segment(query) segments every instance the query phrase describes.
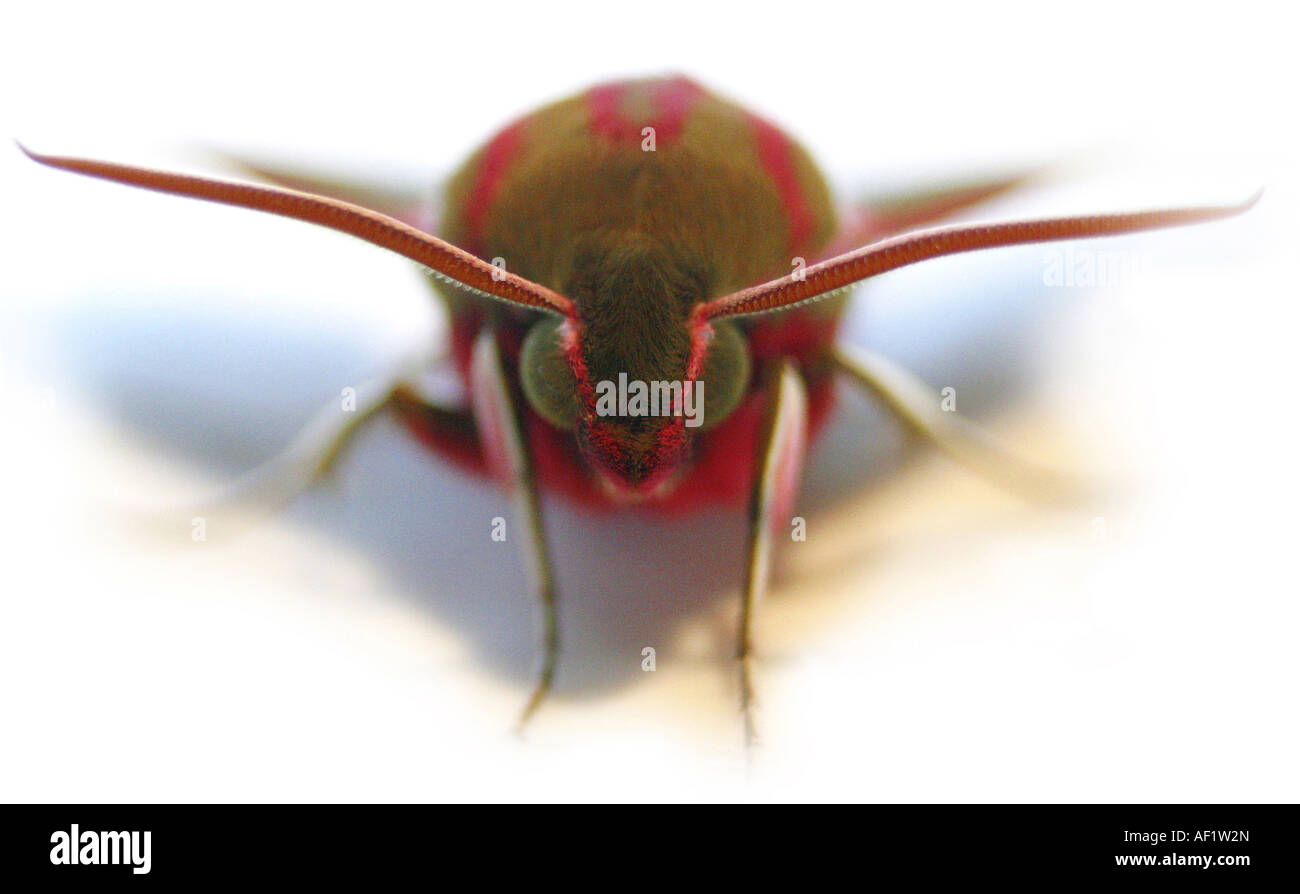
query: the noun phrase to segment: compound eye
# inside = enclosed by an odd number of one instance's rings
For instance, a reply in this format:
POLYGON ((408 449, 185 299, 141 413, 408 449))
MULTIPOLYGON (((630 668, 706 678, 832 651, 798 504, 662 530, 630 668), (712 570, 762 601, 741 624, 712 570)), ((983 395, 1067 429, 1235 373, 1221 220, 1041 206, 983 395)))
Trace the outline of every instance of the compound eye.
POLYGON ((537 413, 559 429, 570 430, 576 426, 581 410, 576 379, 566 358, 560 338, 560 329, 564 320, 548 317, 535 323, 526 336, 520 352, 519 367, 522 387, 527 401, 537 413))
POLYGON ((705 384, 704 392, 702 429, 706 430, 724 421, 738 405, 746 392, 751 372, 751 362, 745 337, 735 323, 727 321, 716 321, 712 324, 714 335, 705 358, 702 380, 705 384))

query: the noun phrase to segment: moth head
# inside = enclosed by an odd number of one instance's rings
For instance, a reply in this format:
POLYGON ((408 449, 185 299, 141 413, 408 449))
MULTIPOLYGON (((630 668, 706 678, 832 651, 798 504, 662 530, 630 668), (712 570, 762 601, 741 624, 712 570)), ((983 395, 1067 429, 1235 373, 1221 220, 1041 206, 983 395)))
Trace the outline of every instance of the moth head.
POLYGON ((746 340, 738 325, 730 321, 693 326, 681 322, 686 349, 667 377, 646 379, 644 367, 607 362, 599 351, 589 352, 583 338, 588 328, 578 320, 547 317, 535 322, 524 340, 519 357, 520 382, 529 406, 556 428, 574 432, 579 447, 604 487, 614 496, 634 499, 667 490, 688 462, 694 437, 719 425, 732 414, 748 388, 751 364, 746 340))

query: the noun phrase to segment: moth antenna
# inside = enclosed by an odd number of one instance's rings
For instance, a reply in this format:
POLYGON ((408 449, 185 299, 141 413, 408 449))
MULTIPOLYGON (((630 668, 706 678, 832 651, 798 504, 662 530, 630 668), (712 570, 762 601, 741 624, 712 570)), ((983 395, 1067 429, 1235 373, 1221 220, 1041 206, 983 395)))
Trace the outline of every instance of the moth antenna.
POLYGON ((569 299, 541 285, 494 266, 460 248, 390 216, 345 201, 294 190, 179 174, 88 159, 53 156, 34 153, 18 142, 18 148, 33 161, 54 168, 155 191, 256 210, 311 223, 355 236, 415 261, 435 275, 469 291, 520 306, 571 316, 575 310, 569 299))
POLYGON ((1204 222, 1241 214, 1253 207, 1262 195, 1262 189, 1244 202, 1230 205, 1204 206, 975 225, 960 225, 923 230, 889 238, 837 256, 780 278, 706 302, 696 310, 703 319, 746 315, 783 310, 825 298, 873 276, 936 257, 989 248, 1121 234, 1204 222))

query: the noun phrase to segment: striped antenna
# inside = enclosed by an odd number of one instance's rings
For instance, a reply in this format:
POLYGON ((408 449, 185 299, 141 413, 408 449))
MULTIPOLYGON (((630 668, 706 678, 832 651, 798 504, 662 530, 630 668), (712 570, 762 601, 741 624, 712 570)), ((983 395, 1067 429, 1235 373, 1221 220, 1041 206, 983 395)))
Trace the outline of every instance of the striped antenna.
POLYGON ((843 291, 858 282, 892 270, 937 257, 988 248, 1121 234, 1204 222, 1241 214, 1255 205, 1263 190, 1242 203, 1234 204, 973 225, 961 225, 923 230, 886 239, 826 260, 792 274, 706 302, 697 311, 703 319, 750 315, 783 310, 814 302, 843 291))
POLYGON ((475 294, 568 317, 576 310, 567 298, 543 286, 492 265, 458 247, 385 214, 337 199, 289 189, 178 174, 93 160, 39 154, 17 145, 30 159, 50 167, 151 190, 262 211, 315 224, 358 237, 421 264, 434 275, 475 294))

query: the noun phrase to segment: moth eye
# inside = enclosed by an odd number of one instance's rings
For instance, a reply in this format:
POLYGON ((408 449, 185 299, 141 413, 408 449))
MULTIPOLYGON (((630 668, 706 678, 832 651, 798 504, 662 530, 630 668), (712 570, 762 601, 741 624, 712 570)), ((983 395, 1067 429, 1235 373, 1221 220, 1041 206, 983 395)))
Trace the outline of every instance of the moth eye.
POLYGON ((702 377, 704 384, 702 429, 706 430, 725 420, 737 406, 746 392, 751 372, 751 362, 745 337, 734 323, 723 321, 713 322, 714 336, 705 359, 702 377))
POLYGON ((536 322, 528 332, 521 349, 519 360, 520 377, 525 398, 535 411, 557 428, 568 430, 575 427, 581 409, 576 379, 565 356, 559 332, 564 320, 547 318, 536 322))

